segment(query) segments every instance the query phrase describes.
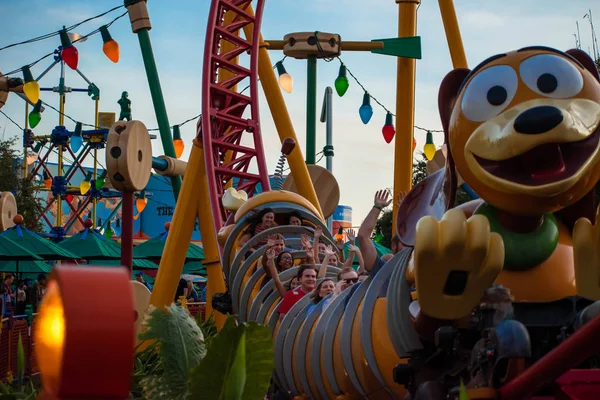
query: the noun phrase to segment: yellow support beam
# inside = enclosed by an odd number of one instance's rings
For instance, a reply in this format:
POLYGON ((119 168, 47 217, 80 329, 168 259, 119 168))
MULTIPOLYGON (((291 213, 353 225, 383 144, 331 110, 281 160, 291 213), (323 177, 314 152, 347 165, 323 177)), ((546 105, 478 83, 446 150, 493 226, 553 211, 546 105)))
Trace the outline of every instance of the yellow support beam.
POLYGON ((439 0, 439 6, 442 18, 453 66, 453 68, 468 68, 465 52, 462 40, 453 0, 439 0))

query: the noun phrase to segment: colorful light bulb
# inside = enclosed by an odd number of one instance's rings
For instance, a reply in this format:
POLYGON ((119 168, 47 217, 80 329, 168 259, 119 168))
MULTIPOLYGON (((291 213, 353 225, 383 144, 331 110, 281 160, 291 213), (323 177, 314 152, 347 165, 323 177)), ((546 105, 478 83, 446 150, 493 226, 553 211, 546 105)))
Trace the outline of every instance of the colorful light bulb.
POLYGON ((84 195, 91 189, 91 182, 90 182, 92 178, 92 172, 88 172, 85 179, 80 183, 80 192, 83 196, 84 195))
POLYGON ((364 124, 368 124, 373 114, 373 110, 371 105, 370 104, 370 96, 366 91, 363 97, 363 102, 360 108, 359 109, 359 115, 361 119, 364 124))
POLYGON ((349 87, 349 82, 347 76, 347 69, 345 65, 341 65, 339 69, 338 77, 336 79, 334 83, 335 88, 338 95, 341 97, 345 94, 349 87))
POLYGON ((339 227, 338 232, 335 237, 336 241, 340 241, 343 240, 343 227, 339 227))
POLYGON ((107 26, 100 27, 100 32, 102 37, 103 43, 103 52, 112 62, 117 63, 119 60, 120 55, 120 51, 118 43, 114 40, 112 38, 108 30, 107 26))
POLYGON ((176 126, 173 126, 173 144, 175 149, 176 157, 176 158, 180 158, 185 148, 185 144, 181 138, 180 130, 178 125, 174 125, 176 126))
POLYGON ((43 176, 43 185, 48 189, 50 189, 52 186, 53 181, 51 176, 50 176, 48 172, 44 171, 43 176))
POLYGON ((100 176, 96 179, 95 184, 96 190, 98 190, 102 189, 105 183, 107 172, 105 169, 100 176))
POLYGON ((33 109, 29 114, 28 118, 29 124, 32 129, 36 127, 39 123, 41 120, 41 111, 42 101, 38 100, 35 104, 33 109))
POLYGON ((280 61, 276 63, 276 68, 279 76, 278 81, 281 88, 288 93, 291 93, 293 89, 293 78, 287 72, 282 62, 280 61))
POLYGON ((34 105, 39 101, 40 93, 40 87, 38 82, 34 80, 33 76, 30 70, 29 66, 23 66, 22 68, 24 79, 23 92, 29 100, 34 105))
POLYGON ((106 229, 104 234, 105 238, 110 239, 114 236, 114 230, 113 232, 112 228, 110 224, 109 225, 106 229))
POLYGON ((63 28, 59 33, 60 36, 62 49, 60 55, 62 59, 71 69, 76 70, 78 65, 78 53, 77 49, 73 46, 65 28, 63 28))
POLYGON ((65 197, 65 199, 68 203, 72 203, 74 196, 71 194, 67 194, 65 197))
POLYGON ((393 139, 396 133, 393 124, 392 114, 389 112, 387 112, 385 124, 382 130, 382 133, 387 144, 388 143, 389 144, 393 139))
POLYGON ((139 215, 144 210, 146 206, 148 201, 145 195, 145 191, 141 191, 140 196, 136 201, 136 208, 139 215))
POLYGON ((71 137, 70 141, 70 145, 73 152, 78 152, 83 144, 83 140, 81 135, 82 133, 82 123, 77 121, 75 131, 71 137))
POLYGON ((433 137, 432 132, 428 131, 427 132, 426 139, 426 143, 423 150, 427 160, 432 160, 435 154, 436 150, 435 146, 433 142, 433 137))
POLYGON ((414 152, 417 146, 417 142, 415 138, 413 136, 413 144, 412 148, 413 152, 414 152))

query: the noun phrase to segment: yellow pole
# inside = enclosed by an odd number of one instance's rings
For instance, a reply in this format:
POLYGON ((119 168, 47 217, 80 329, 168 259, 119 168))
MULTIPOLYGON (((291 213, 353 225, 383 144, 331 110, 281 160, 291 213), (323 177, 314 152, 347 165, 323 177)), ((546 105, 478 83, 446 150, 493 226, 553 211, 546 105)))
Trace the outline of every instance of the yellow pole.
MULTIPOLYGON (((297 138, 284 100, 277 82, 277 80, 267 48, 263 41, 262 34, 259 38, 261 45, 259 55, 258 68, 258 72, 262 87, 274 121, 279 136, 282 143, 287 138, 291 138, 295 140, 297 144, 291 154, 287 158, 288 163, 298 189, 299 194, 312 203, 317 209, 322 219, 324 217, 312 182, 297 138)), ((253 25, 249 24, 244 27, 245 37, 252 38, 253 25)), ((250 6, 245 11, 253 16, 253 11, 250 6)))
MULTIPOLYGON (((93 170, 93 176, 94 182, 97 178, 97 174, 98 164, 97 158, 98 154, 98 150, 94 147, 93 154, 94 159, 93 170)), ((92 215, 93 225, 94 229, 96 227, 97 215, 97 199, 94 197, 93 202, 92 215)), ((99 114, 99 99, 95 99, 95 128, 98 129, 99 127, 98 112, 99 114)))
POLYGON ((465 52, 462 40, 453 0, 439 0, 439 5, 449 49, 453 65, 453 68, 468 68, 465 52))
MULTIPOLYGON (((412 146, 414 134, 415 81, 416 59, 398 57, 397 66, 396 111, 396 131, 394 167, 394 189, 392 235, 396 235, 396 219, 398 208, 396 204, 400 196, 400 192, 410 190, 412 182, 413 152, 412 146)), ((409 37, 416 36, 417 30, 417 9, 421 0, 395 0, 399 7, 398 30, 398 37, 409 37)))
MULTIPOLYGON (((197 152, 200 159, 200 164, 198 173, 199 177, 197 183, 196 190, 200 195, 198 198, 198 220, 201 221, 200 228, 205 259, 202 261, 206 268, 207 274, 206 307, 206 316, 210 316, 213 311, 212 304, 212 298, 215 293, 222 293, 226 291, 226 287, 221 264, 220 253, 214 226, 214 221, 210 203, 209 192, 204 155, 204 151, 199 142, 195 141, 193 151, 197 152)), ((214 316, 217 327, 220 330, 224 324, 226 319, 226 315, 215 311, 214 316)), ((188 167, 184 181, 188 179, 187 173, 188 167)))
MULTIPOLYGON (((28 149, 27 146, 24 146, 23 155, 23 179, 27 179, 28 175, 27 160, 28 153, 28 149)), ((28 122, 29 106, 29 105, 26 101, 25 106, 25 130, 28 130, 29 126, 28 122)))

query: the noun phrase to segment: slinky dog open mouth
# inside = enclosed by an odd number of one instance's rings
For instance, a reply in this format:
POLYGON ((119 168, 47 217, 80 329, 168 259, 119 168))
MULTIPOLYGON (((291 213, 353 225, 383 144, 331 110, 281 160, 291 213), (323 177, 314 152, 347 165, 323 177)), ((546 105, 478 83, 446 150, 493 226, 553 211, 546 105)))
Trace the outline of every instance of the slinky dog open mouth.
POLYGON ((491 174, 506 181, 528 186, 538 186, 558 182, 566 179, 577 173, 584 164, 593 154, 597 148, 600 137, 600 127, 598 127, 592 135, 581 141, 565 143, 548 143, 540 145, 522 154, 509 159, 498 161, 487 160, 473 155, 481 167, 491 174))

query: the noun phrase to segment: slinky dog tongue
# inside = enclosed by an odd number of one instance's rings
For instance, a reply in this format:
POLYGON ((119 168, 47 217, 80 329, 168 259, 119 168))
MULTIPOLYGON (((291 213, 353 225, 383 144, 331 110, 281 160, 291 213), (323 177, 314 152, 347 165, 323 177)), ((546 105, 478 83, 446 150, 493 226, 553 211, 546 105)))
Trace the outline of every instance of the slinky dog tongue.
POLYGON ((566 168, 560 147, 558 144, 553 143, 541 145, 521 155, 520 157, 524 167, 530 175, 532 179, 546 179, 564 172, 566 168))

